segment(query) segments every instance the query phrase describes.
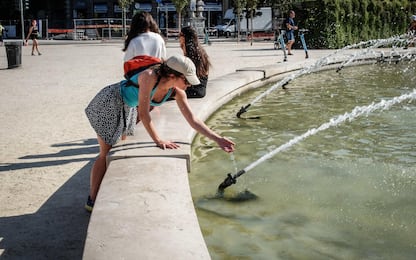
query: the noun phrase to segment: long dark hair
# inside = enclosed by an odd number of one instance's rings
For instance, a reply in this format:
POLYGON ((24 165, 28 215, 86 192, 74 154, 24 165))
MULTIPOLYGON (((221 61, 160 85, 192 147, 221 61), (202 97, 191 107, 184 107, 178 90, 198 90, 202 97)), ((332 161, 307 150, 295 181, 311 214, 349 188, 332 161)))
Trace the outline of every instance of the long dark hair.
POLYGON ((159 28, 157 24, 153 18, 150 13, 144 12, 139 12, 134 15, 131 22, 130 29, 128 33, 128 35, 124 43, 124 46, 123 51, 126 51, 129 44, 131 40, 142 33, 149 31, 156 33, 160 32, 159 28))
POLYGON ((188 26, 181 29, 181 36, 183 36, 185 40, 185 45, 184 55, 191 59, 194 64, 195 64, 196 68, 196 73, 198 77, 204 77, 208 76, 210 64, 209 57, 204 49, 199 42, 197 33, 192 27, 188 26))

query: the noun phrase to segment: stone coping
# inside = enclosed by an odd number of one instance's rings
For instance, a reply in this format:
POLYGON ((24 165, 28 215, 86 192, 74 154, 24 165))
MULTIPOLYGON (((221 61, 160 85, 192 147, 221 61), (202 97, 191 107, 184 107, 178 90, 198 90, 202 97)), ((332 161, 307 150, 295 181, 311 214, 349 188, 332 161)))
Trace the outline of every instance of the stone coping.
MULTIPOLYGON (((143 127, 139 123, 134 136, 118 143, 113 149, 108 158, 108 169, 101 186, 89 224, 83 259, 211 259, 203 238, 193 204, 188 179, 190 168, 190 148, 195 132, 180 114, 174 100, 152 111, 152 120, 161 138, 172 140, 181 144, 181 148, 176 150, 162 150, 156 147, 143 127)), ((197 117, 203 120, 236 96, 249 90, 283 78, 287 73, 302 69, 306 66, 304 61, 295 62, 252 68, 244 68, 220 78, 209 81, 207 96, 202 99, 190 99, 190 104, 197 117)), ((374 54, 369 57, 362 57, 361 63, 374 63, 374 54)), ((321 69, 333 68, 340 64, 343 60, 338 60, 321 69)), ((308 63, 313 63, 312 58, 308 63)))

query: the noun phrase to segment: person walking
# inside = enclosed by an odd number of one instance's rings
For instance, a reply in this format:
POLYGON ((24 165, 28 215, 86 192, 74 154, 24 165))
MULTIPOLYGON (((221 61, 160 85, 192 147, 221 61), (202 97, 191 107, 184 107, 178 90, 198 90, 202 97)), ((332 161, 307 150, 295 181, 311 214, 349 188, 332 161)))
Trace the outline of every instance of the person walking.
POLYGON ((35 55, 34 52, 36 50, 38 54, 38 55, 42 55, 39 50, 38 47, 39 44, 37 38, 38 40, 38 29, 37 22, 34 18, 31 22, 31 26, 29 29, 28 34, 25 41, 25 45, 28 45, 28 39, 30 38, 32 41, 32 50, 31 55, 33 56, 35 55))
POLYGON ((141 55, 147 55, 164 59, 166 58, 166 49, 165 42, 160 33, 159 27, 153 18, 149 13, 145 12, 140 12, 135 14, 132 20, 129 32, 127 37, 125 41, 123 50, 125 53, 124 58, 124 62, 136 56, 141 55))
POLYGON ((206 89, 208 80, 209 68, 211 65, 209 57, 204 49, 198 40, 198 36, 196 30, 189 26, 182 28, 179 37, 180 46, 182 50, 184 55, 190 58, 196 67, 196 72, 200 82, 200 84, 192 86, 186 89, 186 93, 188 98, 203 98, 206 94, 206 89))
POLYGON ((149 110, 151 106, 160 106, 172 95, 175 99, 180 111, 188 123, 198 132, 216 142, 220 148, 227 152, 233 152, 235 143, 230 140, 221 136, 206 126, 204 122, 196 118, 190 108, 185 91, 191 84, 196 86, 200 83, 196 73, 196 68, 190 59, 182 55, 174 55, 162 63, 149 68, 137 74, 130 79, 138 87, 130 86, 129 80, 124 80, 118 83, 107 86, 94 97, 85 110, 88 120, 95 131, 100 148, 99 154, 92 167, 90 179, 90 192, 85 207, 88 212, 92 211, 102 181, 106 172, 106 158, 112 146, 116 144, 125 131, 132 136, 136 122, 136 113, 140 114, 141 121, 156 146, 162 149, 176 149, 180 147, 177 143, 161 138, 153 125, 149 110))
POLYGON ((295 13, 292 9, 291 11, 290 9, 289 14, 285 22, 286 28, 286 33, 287 41, 286 48, 288 52, 288 55, 293 55, 291 51, 293 45, 295 41, 294 32, 296 30, 298 30, 298 28, 295 24, 294 17, 295 19, 295 13))
POLYGON ((2 25, 0 21, 0 46, 3 46, 3 39, 4 33, 6 30, 2 25))

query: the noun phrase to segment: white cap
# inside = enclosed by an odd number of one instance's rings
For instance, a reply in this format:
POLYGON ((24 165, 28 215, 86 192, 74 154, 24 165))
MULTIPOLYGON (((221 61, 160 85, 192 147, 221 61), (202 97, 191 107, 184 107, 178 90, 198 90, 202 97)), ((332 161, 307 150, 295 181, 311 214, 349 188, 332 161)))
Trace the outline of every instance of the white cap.
POLYGON ((184 75, 187 81, 192 85, 196 85, 200 84, 200 82, 196 74, 196 68, 193 62, 188 58, 182 55, 174 55, 167 59, 166 63, 168 67, 184 75))
POLYGON ((411 17, 412 21, 416 21, 416 15, 412 15, 411 17))

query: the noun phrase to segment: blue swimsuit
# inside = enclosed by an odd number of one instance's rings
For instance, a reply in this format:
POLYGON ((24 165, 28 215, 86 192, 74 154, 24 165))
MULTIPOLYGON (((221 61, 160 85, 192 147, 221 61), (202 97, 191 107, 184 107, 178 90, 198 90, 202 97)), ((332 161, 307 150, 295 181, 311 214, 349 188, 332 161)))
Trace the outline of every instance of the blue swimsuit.
MULTIPOLYGON (((120 138, 123 134, 129 135, 133 135, 135 127, 137 123, 137 111, 139 90, 137 84, 137 74, 130 80, 124 80, 118 83, 107 86, 97 93, 97 94, 88 105, 85 111, 91 125, 97 134, 106 143, 112 146, 117 143, 120 138)), ((151 106, 159 106, 169 99, 170 96, 175 94, 175 89, 171 88, 161 102, 157 102, 151 101, 151 106)), ((160 80, 160 76, 152 89, 151 96, 153 98, 160 80)))
MULTIPOLYGON (((125 103, 126 104, 131 107, 135 107, 139 105, 139 89, 138 85, 132 85, 131 82, 138 82, 138 76, 141 74, 139 73, 130 78, 130 80, 125 80, 121 81, 120 93, 125 103)), ((156 102, 152 100, 153 96, 156 91, 160 80, 160 76, 159 76, 151 92, 151 98, 150 105, 153 106, 159 106, 166 102, 171 95, 173 90, 174 89, 169 89, 168 93, 164 97, 161 102, 156 102)))

